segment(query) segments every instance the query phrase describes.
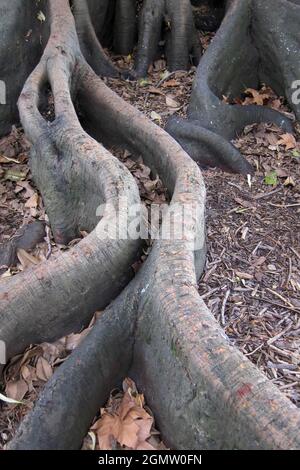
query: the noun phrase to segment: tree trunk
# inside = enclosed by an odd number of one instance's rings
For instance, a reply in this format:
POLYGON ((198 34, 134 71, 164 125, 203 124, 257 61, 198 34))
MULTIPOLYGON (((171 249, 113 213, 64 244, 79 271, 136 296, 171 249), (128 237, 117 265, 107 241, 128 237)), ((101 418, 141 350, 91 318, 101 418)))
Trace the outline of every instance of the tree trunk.
MULTIPOLYGON (((10 445, 10 449, 78 449, 93 418, 111 390, 128 372, 138 382, 155 414, 165 442, 175 449, 300 449, 300 411, 246 358, 232 346, 198 294, 197 281, 203 269, 205 258, 205 189, 200 170, 184 149, 196 160, 206 164, 217 163, 230 170, 249 172, 249 167, 228 140, 247 123, 270 119, 290 131, 290 123, 282 115, 265 109, 224 105, 221 95, 230 93, 234 96, 266 76, 282 87, 294 108, 286 80, 296 78, 297 64, 281 45, 282 27, 278 18, 300 18, 300 7, 294 2, 274 1, 271 13, 264 22, 260 15, 266 15, 266 3, 259 0, 232 1, 216 38, 200 62, 189 110, 189 119, 183 123, 176 116, 167 127, 182 145, 111 91, 96 74, 119 74, 101 47, 94 25, 93 5, 99 9, 99 3, 74 0, 72 13, 68 0, 49 0, 49 11, 45 14, 52 31, 41 59, 27 80, 19 99, 20 118, 32 146, 31 159, 32 174, 42 194, 55 239, 65 244, 84 228, 92 233, 64 255, 0 283, 0 339, 6 342, 9 357, 21 352, 30 344, 54 340, 87 324, 95 310, 104 310, 90 334, 57 370, 45 387, 33 410, 27 415, 10 445), (141 204, 136 183, 125 167, 100 142, 107 142, 142 156, 146 164, 159 174, 170 195, 170 205, 162 221, 161 232, 173 234, 154 241, 150 255, 133 280, 131 266, 139 256, 143 241, 138 237, 111 237, 109 233, 123 233, 130 224, 136 233, 141 222, 142 211, 133 217, 130 207, 141 204), (54 97, 55 117, 52 122, 46 121, 39 111, 46 85, 50 87, 54 97), (273 51, 278 71, 270 77, 269 53, 273 51), (279 45, 267 38, 272 25, 279 45), (106 205, 102 218, 97 220, 97 207, 106 205), (285 71, 290 59, 293 65, 292 72, 285 71), (77 110, 81 115, 84 128, 78 121, 77 110), (247 52, 248 61, 241 60, 247 52)), ((163 19, 168 14, 171 27, 167 49, 170 68, 188 66, 187 57, 195 47, 190 3, 183 1, 178 9, 173 1, 158 1, 154 10, 152 0, 145 0, 141 13, 136 74, 144 74, 155 53, 153 46, 159 39, 163 19)), ((131 48, 135 29, 132 2, 116 2, 115 47, 131 48)), ((6 126, 13 118, 13 112, 0 109, 6 126)), ((107 1, 101 0, 102 11, 112 15, 107 1)), ((286 33, 285 45, 295 36, 295 30, 286 33)), ((32 3, 25 13, 35 20, 32 3)))

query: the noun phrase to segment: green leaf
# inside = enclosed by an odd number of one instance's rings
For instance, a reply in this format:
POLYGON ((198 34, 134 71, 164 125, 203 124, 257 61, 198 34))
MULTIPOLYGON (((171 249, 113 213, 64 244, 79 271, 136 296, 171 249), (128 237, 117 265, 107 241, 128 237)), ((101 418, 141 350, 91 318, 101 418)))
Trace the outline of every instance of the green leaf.
POLYGON ((293 150, 292 153, 293 156, 296 157, 300 157, 300 152, 297 150, 293 150))
POLYGON ((278 181, 276 171, 271 171, 265 175, 264 182, 267 185, 276 186, 278 181))

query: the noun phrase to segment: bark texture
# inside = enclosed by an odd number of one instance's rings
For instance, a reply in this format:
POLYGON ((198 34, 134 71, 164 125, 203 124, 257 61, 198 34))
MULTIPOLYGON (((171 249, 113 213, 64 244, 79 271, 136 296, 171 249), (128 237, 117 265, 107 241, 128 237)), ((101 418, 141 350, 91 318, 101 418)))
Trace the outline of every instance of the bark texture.
MULTIPOLYGON (((92 230, 89 236, 65 254, 1 283, 0 338, 7 342, 9 358, 33 343, 53 340, 85 325, 96 309, 104 309, 90 334, 60 367, 47 384, 34 408, 24 420, 10 445, 10 449, 78 449, 93 418, 113 387, 128 373, 137 381, 155 415, 165 442, 171 447, 179 449, 300 449, 300 411, 232 345, 198 294, 197 283, 205 262, 205 188, 199 167, 173 138, 110 90, 87 63, 83 53, 92 23, 88 20, 88 30, 76 15, 86 2, 74 2, 74 20, 68 0, 49 0, 51 35, 41 60, 28 79, 19 99, 20 116, 27 135, 33 146, 31 161, 33 175, 42 193, 56 240, 67 242, 81 229, 92 230), (132 262, 137 258, 141 243, 140 239, 110 239, 105 230, 116 225, 122 229, 124 217, 138 226, 140 220, 131 220, 130 212, 120 214, 119 200, 126 197, 129 206, 140 202, 135 182, 124 166, 99 142, 117 145, 143 156, 145 163, 158 173, 169 192, 171 202, 162 222, 162 234, 170 223, 174 235, 184 229, 184 237, 174 236, 155 240, 149 257, 134 279, 130 281, 132 262), (55 120, 47 123, 38 110, 44 90, 49 84, 53 93, 55 105, 55 120), (96 208, 102 201, 109 207, 98 223, 96 216, 96 208), (85 130, 79 123, 74 103, 80 112, 85 130), (187 205, 190 211, 182 221, 180 215, 187 205)), ((238 118, 245 124, 255 118, 271 118, 288 127, 289 123, 276 114, 252 109, 224 108, 213 85, 213 73, 219 72, 220 87, 230 86, 234 93, 240 81, 224 77, 217 65, 221 59, 220 42, 227 40, 234 53, 237 38, 250 39, 243 30, 250 17, 250 2, 234 1, 214 44, 201 62, 190 109, 191 116, 199 111, 195 100, 200 96, 205 106, 202 119, 217 119, 214 130, 197 124, 197 118, 191 121, 207 148, 230 151, 228 137, 236 128, 238 118), (230 109, 226 130, 213 106, 225 117, 230 109), (227 35, 235 33, 232 23, 238 28, 237 36, 229 40, 227 35)), ((97 47, 97 57, 102 65, 103 51, 97 47)), ((256 8, 263 7, 263 3, 256 1, 256 8)), ((252 47, 248 40, 243 47, 252 47)), ((258 57, 253 50, 253 60, 258 57)))

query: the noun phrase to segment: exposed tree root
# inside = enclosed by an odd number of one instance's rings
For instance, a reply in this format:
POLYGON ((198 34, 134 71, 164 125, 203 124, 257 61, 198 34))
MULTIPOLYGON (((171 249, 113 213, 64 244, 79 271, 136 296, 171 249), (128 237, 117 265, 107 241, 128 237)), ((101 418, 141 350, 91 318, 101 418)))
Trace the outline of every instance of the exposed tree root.
MULTIPOLYGON (((87 0, 74 0, 73 4, 74 6, 74 15, 76 22, 76 28, 80 44, 81 50, 87 61, 97 74, 114 77, 118 76, 120 74, 104 51, 98 39, 91 19, 89 6, 88 5, 87 0)), ((102 0, 104 13, 108 8, 108 2, 102 0)), ((101 14, 103 24, 104 22, 106 15, 101 14)), ((101 18, 99 18, 100 22, 101 18)))
MULTIPOLYGON (((139 255, 141 240, 123 239, 114 240, 104 235, 108 225, 122 229, 122 199, 127 201, 128 207, 139 203, 140 199, 135 181, 126 168, 103 147, 84 132, 79 123, 70 97, 69 82, 73 88, 76 83, 75 67, 81 54, 71 13, 68 21, 64 16, 69 7, 66 1, 56 0, 51 3, 51 37, 42 59, 27 81, 19 100, 20 115, 25 130, 33 145, 31 157, 32 174, 42 194, 56 242, 65 244, 78 235, 80 228, 92 232, 73 249, 57 258, 10 279, 4 279, 0 286, 1 309, 0 313, 1 331, 0 336, 6 343, 8 357, 20 352, 30 344, 53 340, 64 334, 80 329, 89 321, 95 310, 104 308, 122 289, 133 274, 131 266, 139 255), (56 119, 51 123, 45 122, 38 109, 40 91, 48 80, 54 95, 56 119), (109 203, 98 225, 96 212, 98 205, 109 203)), ((129 224, 133 217, 128 214, 129 224)))
MULTIPOLYGON (((51 14, 51 37, 41 62, 27 81, 19 102, 21 117, 26 132, 33 144, 32 169, 43 196, 56 239, 69 240, 81 226, 92 229, 95 224, 95 212, 99 202, 111 202, 118 215, 118 203, 121 197, 126 197, 129 205, 140 202, 135 183, 120 163, 80 127, 70 95, 70 89, 78 98, 81 114, 89 132, 100 140, 124 146, 143 157, 147 165, 155 169, 161 177, 172 198, 168 211, 163 217, 161 231, 169 236, 155 241, 150 255, 138 274, 106 309, 97 321, 92 331, 47 384, 33 411, 27 416, 10 445, 11 449, 70 449, 79 447, 93 417, 110 390, 128 371, 147 394, 147 401, 155 413, 165 442, 173 448, 186 449, 246 449, 300 449, 300 411, 265 377, 231 345, 198 294, 197 281, 204 265, 205 253, 204 207, 205 203, 205 188, 199 168, 170 136, 109 90, 86 63, 79 48, 74 21, 67 0, 50 0, 51 14), (49 81, 55 99, 55 120, 51 123, 44 122, 38 111, 39 97, 43 84, 49 81), (186 217, 181 217, 184 208, 186 217)), ((109 210, 93 232, 66 255, 6 282, 1 290, 5 310, 1 313, 1 339, 7 342, 9 355, 14 354, 32 342, 54 339, 84 324, 93 309, 103 308, 115 297, 129 278, 129 267, 140 246, 140 240, 112 240, 99 238, 99 230, 116 222, 109 210)), ((210 133, 203 133, 210 146, 210 133)))
POLYGON ((299 42, 295 37, 300 14, 299 2, 288 2, 281 0, 273 2, 254 0, 237 1, 233 0, 229 5, 228 11, 218 32, 199 65, 188 111, 188 121, 184 123, 180 118, 172 119, 167 126, 167 131, 176 138, 192 158, 207 166, 209 160, 213 166, 219 166, 228 170, 244 173, 250 173, 250 166, 242 156, 237 157, 237 152, 229 148, 228 140, 233 139, 246 125, 258 122, 273 122, 288 132, 293 132, 292 124, 287 118, 276 111, 259 106, 249 106, 229 105, 222 101, 222 96, 237 97, 247 88, 256 88, 261 81, 269 85, 278 93, 286 96, 297 117, 300 113, 300 105, 293 102, 292 95, 295 91, 292 87, 293 81, 299 79, 300 69, 297 53, 299 42), (203 128, 218 135, 207 134, 203 128), (206 152, 205 158, 202 149, 206 152))
POLYGON ((161 37, 162 26, 164 21, 168 25, 169 31, 166 38, 166 53, 169 70, 186 69, 190 62, 190 56, 193 57, 196 64, 199 60, 202 52, 196 32, 190 0, 183 0, 179 2, 175 0, 145 0, 143 4, 139 21, 139 39, 137 52, 136 69, 137 76, 146 76, 148 67, 153 60, 161 37))
MULTIPOLYGON (((139 38, 138 42, 136 62, 134 75, 138 77, 147 75, 148 68, 155 58, 159 47, 160 40, 165 41, 166 45, 165 49, 169 70, 187 69, 192 61, 198 63, 202 50, 197 35, 190 0, 183 0, 179 2, 175 0, 144 0, 138 22, 136 20, 137 12, 135 0, 117 0, 113 5, 107 0, 99 0, 102 7, 100 23, 102 23, 102 36, 110 23, 104 24, 103 18, 113 18, 113 46, 116 52, 125 55, 133 52, 137 33, 139 38)), ((74 11, 79 39, 84 56, 97 74, 102 75, 115 76, 119 73, 105 54, 96 34, 89 12, 94 11, 95 5, 91 1, 88 6, 87 0, 74 0, 74 11)))

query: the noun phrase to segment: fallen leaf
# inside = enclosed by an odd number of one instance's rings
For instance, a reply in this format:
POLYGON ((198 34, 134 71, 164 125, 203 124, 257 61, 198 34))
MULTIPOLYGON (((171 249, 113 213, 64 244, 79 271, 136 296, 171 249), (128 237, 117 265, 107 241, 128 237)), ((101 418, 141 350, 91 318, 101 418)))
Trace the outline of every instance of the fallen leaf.
MULTIPOLYGON (((251 101, 253 104, 260 105, 264 105, 264 100, 269 98, 269 96, 268 95, 259 93, 260 92, 256 90, 251 88, 249 88, 245 90, 245 93, 252 95, 251 101)), ((249 104, 249 101, 246 103, 249 104)))
POLYGON ((77 334, 72 334, 67 336, 66 339, 65 347, 67 351, 72 351, 78 347, 78 346, 88 334, 90 332, 91 328, 88 328, 77 334))
POLYGON ((32 366, 28 364, 26 364, 22 366, 21 371, 22 378, 25 380, 28 385, 31 385, 33 380, 34 381, 37 380, 36 369, 32 366))
POLYGON ((26 269, 34 265, 36 265, 40 263, 40 260, 39 260, 35 257, 23 249, 18 249, 17 252, 17 256, 23 268, 26 269))
POLYGON ((16 381, 11 381, 6 384, 5 392, 6 392, 7 397, 20 402, 24 397, 28 390, 28 384, 22 379, 20 379, 16 381))
POLYGON ((36 372, 37 378, 45 382, 47 382, 52 376, 53 375, 53 371, 51 366, 45 358, 41 357, 39 357, 37 361, 36 368, 36 372))
POLYGON ((160 90, 157 88, 153 87, 149 87, 148 92, 153 94, 162 95, 164 96, 164 93, 160 90))
POLYGON ((281 168, 277 168, 276 171, 277 176, 281 178, 288 177, 288 175, 287 171, 281 168))
POLYGON ((283 134, 280 139, 277 143, 279 145, 285 146, 285 148, 286 150, 295 149, 297 145, 296 139, 295 138, 293 134, 287 133, 285 134, 283 134))
POLYGON ((16 186, 15 192, 16 194, 23 190, 25 190, 25 191, 24 195, 22 192, 22 196, 27 199, 28 199, 35 194, 35 192, 33 188, 31 186, 28 181, 19 181, 16 186))
POLYGON ((150 445, 145 442, 151 435, 151 430, 153 423, 153 419, 143 407, 144 403, 144 399, 143 395, 138 393, 135 384, 131 379, 127 378, 123 383, 124 396, 117 403, 117 408, 111 409, 111 411, 103 410, 101 418, 91 427, 92 431, 95 431, 98 439, 100 450, 111 450, 117 443, 121 446, 131 449, 150 449, 150 445))
POLYGON ((20 181, 25 180, 27 175, 27 171, 21 171, 10 169, 12 170, 8 169, 10 170, 6 170, 4 175, 4 179, 12 181, 20 181))
POLYGON ((162 121, 162 117, 157 113, 154 111, 152 111, 150 115, 151 119, 155 121, 161 122, 162 121))
POLYGON ((296 185, 296 184, 293 178, 289 176, 284 182, 284 184, 283 182, 284 186, 291 186, 295 187, 296 185))
POLYGON ((176 87, 180 85, 180 84, 177 80, 173 79, 170 79, 172 80, 165 81, 162 86, 165 87, 176 87))
POLYGON ((26 201, 25 206, 27 208, 29 208, 34 209, 38 207, 39 199, 39 195, 36 193, 35 193, 26 201))
POLYGON ((180 107, 180 105, 174 98, 170 96, 166 96, 166 104, 167 106, 172 108, 176 108, 180 107))

